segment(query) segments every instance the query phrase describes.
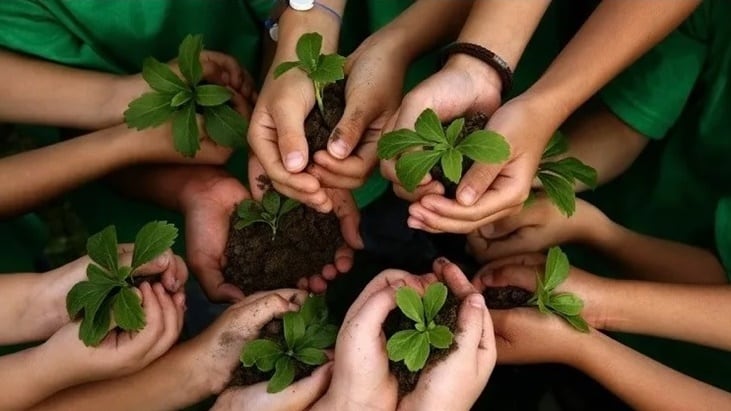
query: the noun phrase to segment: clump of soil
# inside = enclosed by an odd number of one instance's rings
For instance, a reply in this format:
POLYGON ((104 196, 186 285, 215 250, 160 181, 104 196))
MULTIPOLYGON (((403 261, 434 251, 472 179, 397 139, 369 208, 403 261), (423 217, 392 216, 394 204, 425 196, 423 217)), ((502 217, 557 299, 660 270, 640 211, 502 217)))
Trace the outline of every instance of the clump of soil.
MULTIPOLYGON (((444 359, 453 351, 457 348, 457 344, 455 340, 452 345, 447 349, 436 349, 432 346, 429 357, 424 368, 416 373, 410 372, 403 361, 396 362, 389 361, 390 369, 391 373, 397 377, 399 397, 400 398, 413 391, 417 384, 421 373, 427 371, 444 359)), ((433 321, 438 325, 443 325, 448 327, 453 334, 456 334, 458 313, 460 302, 450 291, 444 305, 433 321)), ((406 317, 399 309, 395 309, 389 314, 384 325, 385 334, 389 338, 398 331, 412 329, 414 328, 414 321, 406 317)))
POLYGON ((504 287, 488 287, 483 292, 487 307, 490 309, 509 309, 524 306, 533 295, 531 292, 519 287, 511 286, 506 286, 504 287))
MULTIPOLYGON (((465 124, 463 129, 458 138, 458 142, 468 135, 476 131, 482 130, 486 126, 488 119, 487 115, 478 112, 465 118, 465 124)), ((456 195, 457 184, 447 179, 439 162, 431 169, 431 174, 434 179, 441 182, 445 188, 445 197, 448 198, 454 199, 456 195)), ((466 173, 469 168, 473 165, 474 161, 466 156, 463 156, 463 166, 462 177, 466 173)), ((443 127, 447 127, 450 123, 443 123, 443 127)))
POLYGON ((305 132, 308 142, 310 163, 315 152, 326 149, 328 141, 335 127, 340 120, 344 112, 345 106, 345 95, 344 97, 345 84, 344 79, 336 83, 326 86, 323 93, 324 116, 316 105, 306 118, 305 123, 305 132))
MULTIPOLYGON (((255 366, 245 368, 241 365, 236 368, 233 374, 229 386, 247 386, 269 380, 274 371, 266 373, 262 372, 255 366)), ((285 347, 285 342, 283 328, 283 321, 274 319, 262 328, 259 338, 271 340, 285 347)), ((317 367, 305 364, 298 361, 294 361, 295 367, 295 382, 311 374, 317 367)))

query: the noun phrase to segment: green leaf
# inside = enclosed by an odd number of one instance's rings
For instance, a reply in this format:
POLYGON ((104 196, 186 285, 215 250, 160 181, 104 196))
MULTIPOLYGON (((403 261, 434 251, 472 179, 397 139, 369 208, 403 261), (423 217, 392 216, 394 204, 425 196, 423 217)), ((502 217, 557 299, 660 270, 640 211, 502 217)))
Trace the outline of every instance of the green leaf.
POLYGON ((290 349, 294 348, 304 336, 305 332, 305 325, 301 315, 299 313, 289 312, 283 315, 283 324, 285 340, 287 345, 290 349))
POLYGON ((234 148, 243 147, 245 144, 245 137, 248 127, 248 121, 233 109, 227 105, 221 105, 213 107, 207 107, 203 110, 205 129, 208 137, 219 145, 226 147, 234 148))
POLYGON ((235 229, 238 230, 245 228, 255 223, 262 223, 269 224, 271 223, 267 220, 262 218, 255 218, 257 219, 249 220, 243 220, 243 219, 237 222, 234 226, 235 229))
POLYGON ((453 333, 445 326, 439 325, 427 332, 430 344, 436 348, 441 349, 446 349, 450 347, 453 342, 453 333))
POLYGON ((435 143, 447 143, 447 138, 437 115, 433 110, 428 108, 421 113, 417 119, 415 125, 415 130, 422 138, 435 143))
POLYGON ((415 330, 403 330, 395 333, 387 340, 387 350, 388 356, 391 361, 397 362, 405 359, 409 352, 414 346, 416 340, 422 333, 415 330))
MULTIPOLYGON (((88 279, 94 283, 98 283, 102 284, 104 283, 117 284, 116 277, 110 273, 94 263, 90 263, 87 267, 86 271, 88 279)), ((119 269, 118 272, 123 270, 119 269)))
POLYGON ((258 203, 251 199, 244 199, 237 207, 237 214, 241 221, 239 222, 244 224, 241 228, 247 226, 256 221, 263 221, 262 216, 263 211, 262 206, 258 203))
POLYGON ((488 164, 494 164, 503 162, 508 160, 510 156, 510 146, 503 136, 495 132, 486 130, 479 130, 472 133, 459 143, 456 148, 464 155, 477 162, 488 164))
POLYGON ((306 328, 305 335, 299 345, 302 347, 307 347, 321 349, 331 348, 334 345, 337 338, 338 331, 338 327, 332 324, 313 324, 306 328))
POLYGON ((556 131, 547 145, 544 151, 542 158, 545 159, 551 158, 565 153, 569 150, 569 145, 568 140, 564 134, 559 131, 556 131))
POLYGON ((577 330, 586 333, 590 331, 589 325, 587 323, 580 315, 570 316, 558 314, 563 318, 573 327, 577 330))
POLYGON ((299 202, 295 200, 290 198, 286 198, 283 203, 280 209, 279 213, 279 217, 280 217, 293 210, 299 206, 300 204, 299 202))
POLYGON ((322 44, 322 36, 318 33, 306 33, 300 37, 296 45, 296 52, 301 64, 306 71, 310 73, 316 70, 318 65, 322 44))
POLYGON ((182 90, 173 96, 172 100, 170 101, 170 105, 175 108, 179 107, 188 102, 191 100, 192 96, 191 92, 188 90, 182 90))
POLYGON ((538 172, 547 174, 551 173, 566 180, 569 184, 573 186, 575 179, 573 175, 572 171, 565 167, 559 162, 548 161, 550 162, 544 162, 539 165, 538 172))
POLYGON ((333 83, 344 78, 344 66, 346 58, 337 54, 331 54, 327 55, 321 56, 320 55, 317 68, 308 75, 313 81, 318 82, 324 85, 325 84, 333 83))
POLYGON ((328 359, 324 351, 320 349, 312 348, 303 348, 296 351, 294 355, 294 358, 303 363, 309 365, 315 366, 323 364, 328 361, 328 359))
POLYGON ((426 333, 419 333, 417 337, 413 339, 414 344, 407 353, 406 357, 404 359, 404 363, 409 371, 414 372, 421 370, 425 365, 430 352, 430 346, 429 339, 426 333))
POLYGON ((231 99, 232 93, 227 88, 217 85, 202 85, 195 88, 196 103, 202 106, 207 106, 205 107, 222 105, 231 99))
POLYGON ((381 159, 391 159, 411 148, 420 148, 431 144, 430 143, 414 131, 406 129, 400 129, 384 134, 378 142, 378 157, 381 159))
POLYGON ((552 309, 565 315, 572 316, 580 314, 584 304, 582 299, 575 295, 570 293, 558 293, 550 296, 550 300, 548 306, 552 309))
POLYGON ((200 60, 200 55, 203 48, 203 42, 202 35, 187 35, 181 43, 179 47, 178 64, 181 72, 191 86, 195 86, 201 81, 202 75, 202 66, 200 60))
POLYGON ((87 253, 92 260, 111 273, 116 273, 118 268, 117 237, 115 226, 108 226, 101 231, 89 237, 86 245, 87 253))
POLYGON ((178 230, 175 225, 164 221, 153 221, 144 225, 136 234, 134 252, 133 250, 132 266, 133 270, 150 261, 160 255, 168 249, 172 247, 178 235, 178 230))
POLYGON ((122 287, 114 299, 112 310, 114 315, 114 319, 117 325, 122 329, 126 331, 139 331, 146 325, 145 314, 141 304, 141 300, 131 288, 122 287))
POLYGON ((429 150, 427 151, 419 151, 406 153, 400 157, 396 164, 396 173, 399 180, 407 191, 413 192, 420 182, 439 160, 442 154, 441 152, 429 150))
POLYGON ((597 173, 595 169, 585 164, 579 160, 573 157, 569 157, 561 160, 558 163, 572 175, 574 179, 578 180, 588 187, 594 189, 597 185, 597 173))
POLYGON ((294 68, 299 67, 300 67, 300 62, 298 61, 289 61, 281 63, 277 66, 273 72, 274 78, 276 79, 281 76, 281 75, 294 68))
POLYGON ((98 346, 108 333, 111 322, 111 311, 113 295, 109 295, 101 301, 92 315, 85 314, 80 326, 79 333, 79 337, 86 346, 98 346))
POLYGON ((321 324, 327 319, 328 313, 328 308, 324 296, 320 295, 311 295, 306 298, 299 311, 300 314, 306 326, 317 324, 321 324))
POLYGON ((66 296, 66 307, 70 318, 76 318, 84 309, 84 315, 93 316, 106 296, 118 285, 113 283, 98 283, 90 281, 81 281, 73 286, 66 296))
POLYGON ((293 382, 295 374, 295 369, 293 361, 289 356, 282 356, 276 361, 275 368, 275 372, 268 383, 267 390, 268 393, 276 393, 283 390, 293 382))
POLYGON ((457 140, 464 127, 465 122, 465 118, 458 118, 451 123, 446 130, 446 137, 447 141, 450 146, 454 147, 457 142, 457 140))
POLYGON ((455 149, 449 149, 441 156, 441 163, 444 174, 448 180, 458 184, 462 176, 462 169, 463 157, 461 153, 455 149))
POLYGON ((172 95, 155 92, 150 92, 144 94, 130 103, 128 108, 124 113, 125 122, 130 128, 134 128, 140 130, 152 127, 156 127, 166 122, 172 115, 175 111, 175 108, 171 106, 172 95))
POLYGON ((262 202, 262 206, 264 210, 272 215, 277 215, 280 207, 281 199, 279 194, 272 190, 268 190, 263 196, 262 202))
POLYGON ((132 273, 132 267, 129 267, 121 266, 117 272, 117 279, 122 282, 128 278, 132 273))
POLYGON ((448 290, 444 284, 440 282, 435 282, 428 286, 423 297, 423 302, 426 319, 425 323, 432 322, 443 306, 447 298, 448 290))
POLYGON ((422 299, 415 290, 409 287, 401 287, 397 290, 396 297, 396 303, 405 316, 417 323, 424 323, 426 322, 424 318, 425 314, 422 299))
POLYGON ((542 185, 545 192, 551 200, 565 216, 570 217, 575 211, 575 195, 573 185, 565 179, 561 177, 548 173, 539 172, 538 177, 542 185))
POLYGON ((565 281, 569 274, 570 267, 568 258, 564 252, 558 247, 553 247, 549 249, 545 266, 545 277, 543 288, 549 292, 551 292, 562 283, 565 281))
POLYGON ((240 359, 244 367, 250 367, 256 364, 258 369, 263 372, 268 372, 273 369, 276 361, 283 353, 281 347, 276 343, 270 340, 264 339, 256 339, 245 344, 240 355, 240 359))
POLYGON ((186 157, 193 157, 200 147, 199 132, 196 118, 195 103, 191 101, 184 106, 182 110, 178 111, 173 114, 173 128, 172 132, 175 149, 186 157))
POLYGON ((152 57, 144 58, 142 69, 142 75, 144 79, 150 86, 154 90, 162 93, 171 94, 175 94, 181 91, 188 90, 188 88, 184 82, 172 71, 168 65, 160 62, 152 57))

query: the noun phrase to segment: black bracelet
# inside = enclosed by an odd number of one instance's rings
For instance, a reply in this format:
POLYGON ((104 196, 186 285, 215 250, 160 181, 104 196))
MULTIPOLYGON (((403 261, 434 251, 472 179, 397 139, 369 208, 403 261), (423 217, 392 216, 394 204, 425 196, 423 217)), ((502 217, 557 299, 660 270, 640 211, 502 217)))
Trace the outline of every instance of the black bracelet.
POLYGON ((465 54, 480 60, 496 70, 501 80, 502 86, 502 95, 504 99, 508 94, 512 87, 513 77, 513 73, 507 62, 491 51, 479 45, 471 43, 453 43, 444 49, 442 59, 442 66, 446 62, 448 58, 454 54, 465 54))

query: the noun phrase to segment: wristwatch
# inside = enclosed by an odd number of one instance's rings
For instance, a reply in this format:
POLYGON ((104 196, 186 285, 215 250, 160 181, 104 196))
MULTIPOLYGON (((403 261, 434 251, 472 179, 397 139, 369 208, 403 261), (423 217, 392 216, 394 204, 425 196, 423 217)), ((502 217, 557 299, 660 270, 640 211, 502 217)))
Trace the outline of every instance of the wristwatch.
POLYGON ((322 9, 335 16, 340 21, 341 17, 338 13, 329 7, 314 0, 274 0, 274 6, 273 6, 269 17, 264 23, 264 25, 269 34, 270 38, 274 41, 278 41, 278 22, 281 16, 287 8, 290 8, 297 11, 307 11, 311 10, 317 6, 322 9))

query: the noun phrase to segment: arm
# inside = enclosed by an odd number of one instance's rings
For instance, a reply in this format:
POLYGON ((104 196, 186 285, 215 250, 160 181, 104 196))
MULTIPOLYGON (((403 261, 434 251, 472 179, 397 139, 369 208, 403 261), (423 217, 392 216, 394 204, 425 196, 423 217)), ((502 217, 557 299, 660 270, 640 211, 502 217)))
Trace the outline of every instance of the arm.
MULTIPOLYGON (((26 273, 0 275, 0 299, 3 303, 0 306, 0 345, 4 345, 43 340, 65 323, 69 321, 65 306, 65 293, 53 293, 54 283, 59 281, 68 282, 52 272, 43 275, 26 273)), ((74 283, 61 287, 67 292, 74 283)), ((77 277, 83 277, 83 271, 81 271, 77 277)), ((77 278, 70 281, 78 281, 82 278, 77 278)))

